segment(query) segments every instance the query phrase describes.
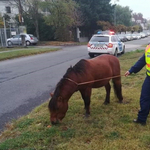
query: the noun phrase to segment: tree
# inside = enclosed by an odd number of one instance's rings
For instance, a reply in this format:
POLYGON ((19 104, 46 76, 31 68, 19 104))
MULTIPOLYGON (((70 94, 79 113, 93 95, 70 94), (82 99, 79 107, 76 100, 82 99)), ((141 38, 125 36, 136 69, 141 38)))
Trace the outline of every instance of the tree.
POLYGON ((3 28, 4 26, 3 19, 0 13, 0 28, 3 28))
POLYGON ((139 19, 142 23, 144 19, 143 17, 143 14, 141 13, 133 13, 132 16, 136 22, 137 22, 139 19))
POLYGON ((45 2, 43 2, 43 9, 47 10, 48 14, 45 16, 45 20, 48 25, 51 25, 55 27, 55 35, 56 39, 58 39, 62 41, 70 40, 69 36, 72 28, 75 27, 80 26, 82 24, 80 11, 78 13, 78 8, 77 3, 71 0, 53 0, 55 1, 49 0, 45 0, 45 2))
POLYGON ((115 7, 116 11, 116 17, 117 15, 116 19, 116 23, 117 25, 120 24, 127 26, 130 26, 131 24, 132 12, 133 11, 129 9, 131 8, 127 7, 129 6, 123 7, 119 5, 116 5, 116 9, 115 7))
POLYGON ((141 23, 146 23, 147 21, 147 20, 143 18, 143 14, 141 13, 133 13, 132 16, 134 19, 134 23, 133 21, 134 25, 139 25, 141 23))
POLYGON ((121 32, 119 33, 123 32, 126 32, 127 28, 125 25, 117 25, 115 29, 116 32, 121 32))
POLYGON ((87 33, 88 31, 88 37, 92 37, 91 36, 94 32, 94 31, 98 29, 100 27, 97 25, 97 21, 109 21, 111 23, 113 22, 114 6, 110 4, 110 1, 112 0, 73 0, 75 1, 79 4, 80 8, 82 11, 85 22, 81 29, 86 31, 87 33))
POLYGON ((135 26, 131 26, 131 32, 133 33, 134 32, 138 32, 140 30, 140 26, 138 25, 133 25, 135 26))
POLYGON ((4 26, 3 18, 2 17, 0 13, 0 28, 3 28, 4 26))
POLYGON ((40 38, 39 35, 39 22, 38 22, 40 14, 39 11, 39 9, 40 5, 39 7, 40 1, 41 0, 26 0, 26 3, 25 4, 28 9, 28 10, 26 13, 24 10, 24 15, 30 14, 28 15, 32 21, 35 28, 37 38, 39 39, 40 38))
POLYGON ((99 25, 100 27, 103 31, 106 30, 110 30, 110 29, 112 25, 107 21, 108 22, 104 21, 98 21, 97 23, 98 27, 99 25))
MULTIPOLYGON (((38 23, 39 33, 40 41, 54 40, 54 27, 51 26, 46 24, 44 18, 45 17, 41 14, 39 14, 38 19, 38 23)), ((30 16, 30 14, 27 14, 23 16, 24 18, 25 24, 27 27, 27 33, 29 33, 35 35, 36 35, 36 31, 34 23, 30 16)))

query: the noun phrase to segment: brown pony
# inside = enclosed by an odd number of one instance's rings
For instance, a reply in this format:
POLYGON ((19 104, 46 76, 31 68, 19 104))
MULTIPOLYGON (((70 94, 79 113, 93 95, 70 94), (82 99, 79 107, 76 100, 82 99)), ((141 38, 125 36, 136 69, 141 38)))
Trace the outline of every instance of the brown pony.
POLYGON ((111 87, 109 82, 111 78, 112 79, 115 93, 116 94, 119 101, 121 103, 123 99, 122 94, 121 82, 120 69, 120 64, 118 58, 114 56, 105 54, 99 56, 92 59, 86 60, 83 59, 78 62, 74 67, 70 67, 67 71, 63 77, 59 82, 56 87, 54 94, 51 94, 52 97, 49 103, 50 116, 50 120, 52 124, 56 124, 60 122, 65 116, 66 113, 68 109, 68 102, 73 93, 79 90, 81 94, 84 101, 84 102, 86 113, 85 115, 88 116, 90 115, 90 100, 92 88, 98 88, 104 86, 105 86, 106 92, 106 96, 104 104, 106 104, 110 103, 110 93, 111 87))

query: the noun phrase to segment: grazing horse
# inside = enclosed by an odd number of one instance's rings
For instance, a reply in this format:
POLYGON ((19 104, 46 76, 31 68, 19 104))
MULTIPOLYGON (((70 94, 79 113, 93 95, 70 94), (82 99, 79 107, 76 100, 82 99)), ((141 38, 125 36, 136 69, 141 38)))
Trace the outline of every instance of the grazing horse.
POLYGON ((122 93, 120 69, 120 64, 118 58, 114 56, 105 54, 99 56, 92 59, 85 60, 83 59, 78 62, 75 66, 68 68, 68 69, 63 77, 58 83, 54 92, 54 94, 51 94, 52 97, 50 101, 48 106, 50 113, 50 120, 52 124, 56 124, 60 122, 65 116, 66 113, 68 109, 68 102, 73 93, 77 91, 80 91, 83 101, 84 99, 84 104, 86 112, 86 116, 90 116, 90 100, 92 88, 98 88, 104 86, 106 91, 106 95, 104 104, 106 104, 110 103, 110 93, 111 87, 109 82, 112 78, 114 89, 114 91, 120 103, 123 101, 122 93))

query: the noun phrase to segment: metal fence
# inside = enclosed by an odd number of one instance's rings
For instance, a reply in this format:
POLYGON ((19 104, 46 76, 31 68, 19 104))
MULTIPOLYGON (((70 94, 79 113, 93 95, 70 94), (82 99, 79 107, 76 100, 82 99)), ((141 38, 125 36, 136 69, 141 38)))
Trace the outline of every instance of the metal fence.
POLYGON ((0 47, 7 47, 7 39, 17 34, 19 34, 19 29, 17 28, 0 28, 0 47))

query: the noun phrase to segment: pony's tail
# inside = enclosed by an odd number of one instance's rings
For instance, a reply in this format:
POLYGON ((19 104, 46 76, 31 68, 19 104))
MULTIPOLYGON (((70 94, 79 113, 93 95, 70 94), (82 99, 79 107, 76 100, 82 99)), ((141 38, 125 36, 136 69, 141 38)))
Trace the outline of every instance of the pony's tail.
POLYGON ((121 78, 122 77, 116 77, 118 78, 113 78, 112 80, 113 84, 114 92, 117 97, 120 103, 121 102, 123 101, 122 91, 121 78))

